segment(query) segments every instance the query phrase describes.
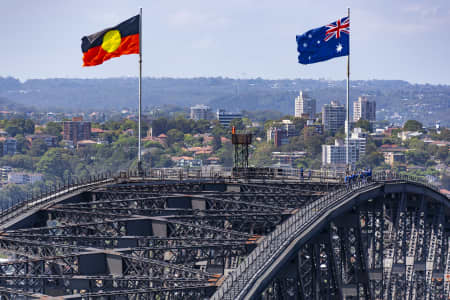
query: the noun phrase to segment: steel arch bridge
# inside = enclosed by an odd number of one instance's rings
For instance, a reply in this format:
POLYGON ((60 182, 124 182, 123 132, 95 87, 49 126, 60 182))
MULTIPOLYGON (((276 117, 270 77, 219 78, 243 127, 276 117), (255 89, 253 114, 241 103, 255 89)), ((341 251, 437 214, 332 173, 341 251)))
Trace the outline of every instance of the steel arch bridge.
POLYGON ((55 191, 8 212, 0 218, 0 252, 15 256, 14 260, 0 263, 0 299, 34 299, 48 296, 66 299, 367 299, 448 299, 450 291, 450 201, 432 187, 413 178, 374 176, 373 180, 345 185, 336 180, 302 181, 291 177, 245 180, 236 179, 160 180, 133 177, 117 178, 97 178, 93 181, 55 191))

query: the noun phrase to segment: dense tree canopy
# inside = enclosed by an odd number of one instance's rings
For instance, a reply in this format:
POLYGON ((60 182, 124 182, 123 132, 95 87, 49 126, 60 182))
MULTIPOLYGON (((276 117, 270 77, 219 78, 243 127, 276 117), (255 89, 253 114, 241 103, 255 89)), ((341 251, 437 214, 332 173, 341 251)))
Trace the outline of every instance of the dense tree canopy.
POLYGON ((406 131, 421 131, 423 127, 422 123, 419 122, 415 120, 410 120, 406 121, 403 127, 403 130, 406 131))

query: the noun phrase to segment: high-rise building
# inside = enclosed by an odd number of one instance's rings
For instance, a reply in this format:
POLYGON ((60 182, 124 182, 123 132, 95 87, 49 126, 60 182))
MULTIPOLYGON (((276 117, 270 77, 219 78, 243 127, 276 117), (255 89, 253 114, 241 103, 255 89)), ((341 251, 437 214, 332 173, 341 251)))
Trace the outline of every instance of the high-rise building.
POLYGON ((303 117, 307 115, 310 118, 314 118, 314 117, 316 113, 316 100, 311 98, 308 96, 302 91, 300 91, 299 96, 296 97, 295 102, 295 117, 303 117))
POLYGON ((350 150, 349 161, 353 164, 359 161, 365 154, 366 146, 367 134, 363 132, 361 128, 354 128, 349 139, 349 148, 350 150))
MULTIPOLYGON (((346 142, 339 140, 335 140, 335 145, 322 145, 322 161, 323 165, 338 165, 344 166, 346 163, 346 142)), ((366 148, 366 134, 362 132, 361 128, 355 128, 351 135, 351 137, 349 140, 349 163, 353 165, 357 162, 364 156, 366 148)))
POLYGON ((76 145, 78 141, 85 140, 89 140, 91 136, 91 122, 82 121, 82 117, 77 117, 72 119, 72 121, 63 121, 63 139, 65 140, 69 140, 71 141, 76 145))
POLYGON ((322 109, 322 124, 324 125, 324 129, 333 133, 337 132, 341 128, 345 126, 346 113, 345 106, 341 105, 336 101, 331 101, 331 104, 325 104, 322 109))
POLYGON ((345 165, 346 163, 346 148, 344 143, 342 140, 336 139, 335 141, 335 145, 322 145, 322 161, 323 165, 345 165))
POLYGON ((283 120, 279 123, 275 124, 267 130, 267 142, 270 143, 274 142, 272 143, 277 147, 282 145, 289 144, 289 140, 293 137, 298 136, 298 132, 296 130, 295 125, 292 121, 288 120, 283 120))
POLYGON ((222 126, 226 128, 227 127, 229 127, 230 123, 233 119, 240 119, 242 118, 242 114, 240 113, 235 113, 227 112, 223 109, 218 109, 217 112, 216 117, 217 115, 217 119, 222 126))
POLYGON ((196 105, 191 107, 190 110, 190 118, 193 120, 200 120, 204 119, 207 120, 211 111, 210 107, 205 105, 199 104, 201 105, 196 105))
POLYGON ((356 122, 361 119, 366 120, 373 122, 376 121, 376 103, 377 102, 368 100, 366 96, 360 96, 357 102, 356 100, 353 104, 353 118, 354 122, 356 122))

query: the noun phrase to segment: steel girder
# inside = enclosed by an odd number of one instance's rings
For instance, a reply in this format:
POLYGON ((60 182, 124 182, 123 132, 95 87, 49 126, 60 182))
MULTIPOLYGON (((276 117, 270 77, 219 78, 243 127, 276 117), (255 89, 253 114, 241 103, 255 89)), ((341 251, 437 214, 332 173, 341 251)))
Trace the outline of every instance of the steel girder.
POLYGON ((283 268, 266 286, 258 298, 263 300, 288 299, 446 299, 450 293, 450 211, 440 203, 422 195, 411 193, 395 193, 375 198, 355 206, 349 211, 331 218, 328 224, 301 245, 296 253, 283 268))
MULTIPOLYGON (((139 197, 130 197, 130 195, 126 198, 114 199, 110 193, 102 193, 102 195, 108 195, 107 200, 102 199, 102 197, 94 197, 101 200, 87 202, 75 203, 67 203, 57 207, 76 208, 106 208, 110 209, 121 208, 129 208, 155 210, 159 211, 165 209, 186 209, 196 209, 196 204, 201 206, 202 210, 237 210, 262 211, 273 211, 284 210, 275 202, 270 205, 261 203, 263 201, 243 201, 236 197, 229 199, 222 197, 214 197, 210 195, 197 195, 175 194, 171 196, 147 197, 143 195, 136 195, 139 197)), ((281 199, 287 195, 281 196, 278 194, 277 198, 281 199)), ((269 197, 275 197, 274 194, 269 197)))
POLYGON ((74 235, 70 236, 38 234, 22 234, 9 233, 6 237, 18 239, 32 240, 37 242, 52 243, 70 245, 81 247, 97 248, 106 249, 121 248, 133 246, 138 247, 164 247, 177 246, 181 247, 186 246, 198 246, 207 243, 216 243, 224 245, 231 243, 252 244, 257 242, 258 236, 248 239, 249 238, 237 239, 219 239, 197 238, 188 237, 172 238, 151 237, 139 236, 122 236, 118 237, 104 236, 82 236, 74 235))
MULTIPOLYGON (((135 256, 160 260, 178 264, 188 264, 203 261, 208 261, 230 257, 235 257, 244 256, 255 247, 255 241, 240 242, 218 241, 206 242, 204 241, 195 245, 171 245, 137 246, 129 248, 120 248, 115 245, 109 245, 110 250, 113 246, 116 251, 130 254, 135 256)), ((86 252, 86 248, 78 246, 63 244, 25 240, 17 238, 5 237, 0 237, 0 247, 3 251, 30 258, 36 259, 42 257, 53 257, 75 253, 86 252)))
POLYGON ((8 233, 15 234, 44 234, 57 235, 104 236, 115 237, 117 236, 130 235, 130 231, 135 231, 143 228, 142 235, 150 235, 175 238, 188 236, 196 238, 213 238, 236 239, 244 238, 251 239, 253 235, 237 231, 201 225, 156 217, 121 218, 117 220, 108 220, 104 221, 103 215, 92 212, 86 213, 78 212, 78 214, 87 215, 90 222, 85 223, 71 224, 72 218, 77 212, 70 214, 56 210, 55 214, 61 221, 65 225, 14 230, 8 231, 8 233), (153 225, 160 227, 160 231, 155 234, 150 230, 153 225), (93 222, 92 218, 97 220, 93 222))
MULTIPOLYGON (((56 203, 42 209, 33 217, 35 221, 6 230, 0 234, 0 250, 6 253, 14 253, 18 259, 14 261, 0 264, 0 286, 6 291, 14 290, 23 296, 30 297, 28 293, 38 293, 52 295, 63 295, 67 298, 77 298, 77 291, 91 292, 78 295, 82 298, 108 297, 109 299, 159 297, 166 299, 200 299, 211 295, 217 282, 219 274, 223 275, 226 269, 236 268, 239 263, 259 242, 260 236, 272 231, 274 227, 295 212, 288 203, 300 203, 319 196, 318 192, 305 190, 304 194, 284 187, 277 191, 253 193, 226 192, 227 186, 223 184, 208 184, 200 183, 144 185, 130 183, 123 185, 101 188, 56 203)), ((233 184, 231 190, 245 189, 239 184, 233 184)), ((13 293, 3 293, 14 298, 13 293)))
POLYGON ((56 295, 66 295, 65 298, 84 299, 103 297, 110 299, 153 299, 157 297, 168 299, 200 299, 210 297, 219 278, 217 274, 224 274, 225 270, 236 268, 241 260, 257 245, 261 236, 270 232, 300 207, 337 188, 337 184, 319 183, 263 182, 234 182, 229 184, 193 182, 159 184, 151 183, 127 182, 96 188, 80 197, 74 197, 51 205, 41 210, 37 216, 40 226, 28 225, 5 231, 0 236, 0 248, 5 252, 14 253, 22 259, 0 265, 0 286, 6 289, 14 289, 24 295, 29 292, 56 295), (80 290, 88 293, 77 294, 80 290))
MULTIPOLYGON (((223 212, 217 211, 209 212, 191 211, 192 214, 178 214, 165 216, 165 219, 194 224, 200 226, 207 226, 255 234, 264 234, 271 230, 284 219, 288 218, 292 214, 288 211, 278 212, 262 212, 260 213, 252 211, 231 211, 223 212)), ((128 209, 120 210, 121 214, 115 213, 119 210, 97 209, 80 209, 76 210, 62 209, 58 207, 47 210, 52 218, 75 224, 79 222, 94 222, 100 220, 113 220, 119 218, 127 218, 126 212, 130 212, 131 215, 140 215, 145 216, 147 211, 128 209)))

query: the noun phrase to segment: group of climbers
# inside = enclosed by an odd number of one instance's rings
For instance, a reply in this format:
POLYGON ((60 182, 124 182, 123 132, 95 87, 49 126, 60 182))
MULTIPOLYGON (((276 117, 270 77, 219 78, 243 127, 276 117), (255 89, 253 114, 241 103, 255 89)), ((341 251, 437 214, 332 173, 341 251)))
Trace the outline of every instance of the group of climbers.
POLYGON ((372 177, 372 171, 369 167, 369 169, 363 170, 361 170, 357 172, 347 172, 344 178, 344 182, 347 184, 362 183, 370 182, 370 181, 372 177))

